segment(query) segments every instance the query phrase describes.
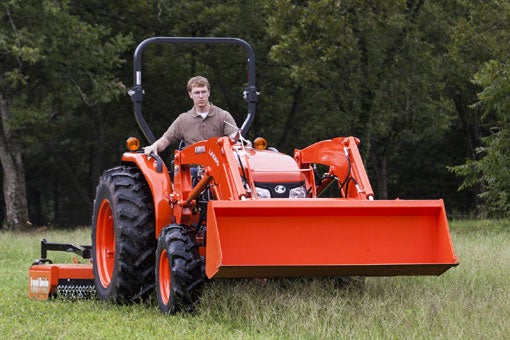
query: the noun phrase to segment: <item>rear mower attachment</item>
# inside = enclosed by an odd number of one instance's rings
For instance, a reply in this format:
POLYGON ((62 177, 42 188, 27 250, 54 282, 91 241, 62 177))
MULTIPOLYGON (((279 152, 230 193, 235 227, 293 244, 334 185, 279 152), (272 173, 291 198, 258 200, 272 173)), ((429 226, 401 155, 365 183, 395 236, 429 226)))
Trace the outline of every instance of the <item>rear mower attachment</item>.
POLYGON ((29 298, 40 300, 47 300, 51 297, 61 297, 71 299, 91 298, 95 296, 95 289, 91 261, 84 263, 79 263, 75 257, 73 264, 54 264, 47 256, 47 251, 60 251, 73 253, 87 260, 91 259, 91 245, 79 245, 63 243, 52 243, 43 238, 41 241, 41 257, 35 261, 30 268, 29 273, 29 281, 28 294, 29 298))

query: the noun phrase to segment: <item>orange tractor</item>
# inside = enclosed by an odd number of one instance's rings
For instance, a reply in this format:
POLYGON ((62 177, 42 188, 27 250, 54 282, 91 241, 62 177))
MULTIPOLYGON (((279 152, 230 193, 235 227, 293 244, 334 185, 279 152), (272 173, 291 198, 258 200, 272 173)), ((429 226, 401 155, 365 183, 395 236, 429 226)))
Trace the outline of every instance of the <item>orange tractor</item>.
POLYGON ((29 294, 35 298, 46 298, 67 284, 73 288, 80 279, 94 282, 96 296, 101 299, 122 302, 143 299, 155 289, 161 312, 172 313, 194 307, 205 281, 217 278, 266 278, 316 276, 360 276, 439 275, 459 263, 453 248, 443 200, 376 200, 357 147, 359 140, 353 137, 340 137, 318 142, 289 156, 267 147, 266 141, 257 139, 252 143, 243 137, 253 121, 257 102, 254 52, 249 44, 238 38, 195 38, 155 37, 143 41, 134 53, 134 86, 129 92, 133 102, 136 119, 147 140, 152 143, 156 140, 142 114, 141 108, 144 91, 142 87, 141 53, 149 44, 233 44, 244 48, 248 55, 248 84, 243 95, 248 104, 248 114, 235 140, 228 137, 211 138, 175 151, 172 163, 167 165, 156 153, 148 157, 139 150, 141 144, 135 137, 128 140, 128 151, 122 155, 122 165, 105 171, 99 181, 93 210, 92 245, 83 257, 91 259, 89 263, 70 265, 51 264, 46 258, 46 250, 66 250, 84 255, 78 246, 69 245, 46 247, 41 259, 30 268, 29 294), (320 198, 331 184, 338 195, 334 198, 320 198), (317 174, 317 167, 326 169, 324 174, 317 174))

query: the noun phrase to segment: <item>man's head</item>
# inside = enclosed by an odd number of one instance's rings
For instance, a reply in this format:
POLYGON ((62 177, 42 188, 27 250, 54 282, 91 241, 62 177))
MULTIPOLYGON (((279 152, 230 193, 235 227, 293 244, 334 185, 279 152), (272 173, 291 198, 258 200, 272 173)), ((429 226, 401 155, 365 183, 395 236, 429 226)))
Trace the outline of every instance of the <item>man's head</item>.
POLYGON ((209 112, 209 102, 210 86, 209 82, 205 77, 199 76, 195 76, 188 81, 187 87, 190 98, 193 100, 195 108, 199 112, 209 112))
POLYGON ((209 82, 206 77, 200 76, 195 76, 189 80, 187 84, 187 88, 188 92, 191 92, 193 87, 207 87, 207 88, 210 92, 210 86, 209 82))

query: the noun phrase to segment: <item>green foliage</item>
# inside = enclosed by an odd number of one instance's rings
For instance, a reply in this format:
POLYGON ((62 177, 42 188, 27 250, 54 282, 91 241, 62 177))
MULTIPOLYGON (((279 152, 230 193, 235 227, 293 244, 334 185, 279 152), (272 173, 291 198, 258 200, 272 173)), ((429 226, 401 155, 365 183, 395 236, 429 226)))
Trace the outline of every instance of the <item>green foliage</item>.
POLYGON ((466 13, 462 16, 464 20, 459 20, 452 35, 455 40, 450 54, 457 65, 462 65, 463 69, 472 68, 478 72, 469 77, 477 87, 478 101, 469 108, 474 112, 479 112, 475 122, 482 126, 485 131, 484 136, 480 138, 480 144, 473 148, 475 152, 464 164, 450 168, 452 172, 460 176, 464 179, 460 189, 478 188, 478 196, 482 199, 479 207, 484 214, 492 216, 510 216, 510 174, 509 170, 510 163, 509 156, 510 144, 509 119, 510 99, 507 93, 510 89, 508 59, 509 50, 507 45, 500 42, 509 40, 509 24, 507 18, 510 13, 510 5, 506 2, 489 2, 482 5, 465 2, 460 8, 466 13))
MULTIPOLYGON (((382 199, 388 196, 388 182, 387 172, 398 173, 399 162, 407 162, 413 153, 403 154, 401 149, 440 139, 444 130, 448 129, 454 112, 450 102, 443 96, 444 82, 442 67, 441 34, 446 34, 443 15, 437 5, 412 1, 407 4, 401 1, 379 1, 370 3, 321 1, 298 3, 286 1, 276 1, 269 5, 273 14, 268 19, 268 32, 278 40, 271 48, 270 55, 274 61, 288 69, 288 76, 308 94, 295 99, 299 102, 298 108, 306 118, 294 120, 297 134, 307 139, 296 144, 304 144, 314 138, 343 134, 355 135, 361 139, 361 150, 368 165, 374 169, 372 177, 378 185, 376 191, 382 199), (300 134, 301 131, 314 131, 319 130, 316 136, 300 134)), ((297 142, 292 139, 289 144, 297 142)))
POLYGON ((465 177, 462 188, 467 188, 477 185, 481 180, 484 190, 480 196, 486 203, 486 209, 489 214, 496 216, 510 216, 510 94, 510 68, 507 64, 492 60, 475 76, 475 82, 484 89, 479 95, 480 102, 476 105, 482 106, 486 109, 484 117, 486 121, 490 121, 492 133, 483 139, 484 145, 476 150, 482 157, 478 160, 468 160, 464 165, 452 168, 454 172, 465 177))
MULTIPOLYGON (((100 124, 107 105, 125 91, 125 87, 114 72, 125 62, 121 54, 131 42, 130 36, 113 33, 107 26, 85 22, 72 12, 80 10, 80 6, 69 1, 18 1, 12 0, 2 4, 3 24, 0 32, 1 44, 0 64, 4 73, 2 86, 3 92, 10 104, 11 117, 8 122, 12 132, 22 141, 24 148, 25 165, 30 178, 28 192, 32 212, 47 210, 44 215, 54 224, 65 223, 65 219, 58 221, 61 209, 89 212, 90 201, 87 187, 82 186, 81 182, 87 183, 92 160, 83 156, 83 152, 94 145, 105 127, 100 124), (73 187, 76 196, 65 194, 64 187, 73 187)), ((46 223, 40 220, 35 223, 46 223)))

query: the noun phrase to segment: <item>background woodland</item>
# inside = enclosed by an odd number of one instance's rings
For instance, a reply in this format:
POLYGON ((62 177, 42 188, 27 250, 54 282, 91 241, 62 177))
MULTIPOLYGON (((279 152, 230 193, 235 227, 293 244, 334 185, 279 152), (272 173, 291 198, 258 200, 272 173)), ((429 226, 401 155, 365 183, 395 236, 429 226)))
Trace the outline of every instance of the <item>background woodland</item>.
MULTIPOLYGON (((89 225, 96 184, 102 171, 118 164, 128 136, 144 137, 136 124, 127 90, 132 86, 132 55, 138 43, 152 36, 228 36, 242 38, 251 44, 256 52, 257 86, 261 93, 256 118, 247 137, 264 136, 270 144, 286 154, 325 138, 354 135, 361 140, 360 149, 378 199, 444 198, 449 217, 510 217, 510 2, 491 0, 386 0, 360 1, 338 0, 294 1, 284 0, 168 1, 158 0, 137 1, 5 0, 0 5, 0 177, 4 186, 0 196, 0 220, 4 229, 26 229, 41 226, 67 227, 89 225)), ((242 97, 246 76, 246 57, 243 49, 230 46, 154 46, 147 48, 143 61, 145 97, 142 111, 158 137, 178 115, 192 106, 185 89, 187 80, 196 73, 208 77, 212 85, 211 101, 232 113, 239 125, 243 122, 248 108, 242 97)))

